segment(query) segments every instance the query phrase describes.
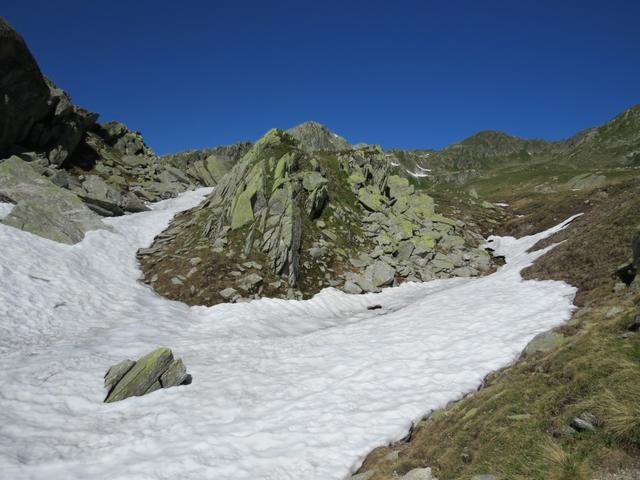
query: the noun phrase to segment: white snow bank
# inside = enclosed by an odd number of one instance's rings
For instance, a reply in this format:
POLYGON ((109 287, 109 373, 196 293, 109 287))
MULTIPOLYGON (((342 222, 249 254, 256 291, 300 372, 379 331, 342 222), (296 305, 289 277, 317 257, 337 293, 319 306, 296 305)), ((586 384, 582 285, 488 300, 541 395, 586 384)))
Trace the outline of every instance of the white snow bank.
POLYGON ((536 241, 563 227, 524 239, 493 238, 490 245, 507 258, 507 264, 495 274, 479 279, 457 279, 408 284, 376 294, 350 296, 329 288, 309 301, 262 300, 244 304, 192 308, 161 298, 142 283, 134 255, 137 248, 148 245, 175 213, 197 204, 206 192, 202 189, 155 205, 151 211, 107 220, 114 231, 91 231, 79 245, 62 245, 0 224, 0 386, 0 479, 206 479, 337 480, 346 477, 372 448, 403 436, 413 420, 475 388, 487 373, 512 361, 533 336, 570 318, 575 288, 558 281, 523 281, 518 272, 542 253, 525 253, 536 241), (170 346, 185 362, 194 379, 190 386, 162 390, 113 404, 103 404, 102 377, 108 367, 124 358, 136 358, 160 345, 170 346), (367 305, 380 304, 385 308, 368 312, 367 305))
POLYGON ((15 206, 13 203, 1 202, 0 203, 0 220, 8 216, 12 210, 15 206))
POLYGON ((424 172, 413 172, 409 170, 406 170, 407 173, 412 176, 416 178, 428 177, 429 175, 428 173, 424 172))

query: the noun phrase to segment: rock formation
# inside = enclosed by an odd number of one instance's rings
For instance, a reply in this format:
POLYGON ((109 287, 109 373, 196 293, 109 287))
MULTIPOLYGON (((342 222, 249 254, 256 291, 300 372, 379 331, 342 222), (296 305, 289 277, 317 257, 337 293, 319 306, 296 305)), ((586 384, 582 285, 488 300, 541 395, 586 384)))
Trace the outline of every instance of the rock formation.
POLYGON ((178 217, 150 248, 139 251, 146 278, 160 293, 192 303, 209 304, 263 295, 297 298, 311 295, 328 286, 338 286, 352 293, 372 291, 409 280, 424 280, 455 275, 472 276, 491 269, 489 254, 476 247, 480 238, 462 229, 464 225, 436 213, 433 198, 416 191, 406 178, 390 174, 390 165, 380 147, 366 147, 338 152, 311 153, 289 133, 274 128, 257 142, 226 176, 221 179, 211 196, 200 206, 178 217))
MULTIPOLYGON (((0 106, 0 164, 12 155, 20 155, 19 159, 30 164, 36 176, 46 177, 53 185, 35 178, 31 170, 26 170, 15 160, 3 170, 5 175, 14 176, 16 172, 29 172, 24 181, 30 183, 29 191, 50 192, 49 203, 61 201, 61 205, 35 205, 43 200, 36 194, 29 202, 10 184, 15 200, 22 202, 6 222, 50 238, 72 243, 82 238, 85 227, 94 228, 97 223, 79 209, 80 220, 72 221, 64 212, 69 212, 71 197, 60 193, 54 186, 69 190, 97 214, 108 216, 145 210, 144 202, 168 198, 201 182, 196 178, 188 176, 178 169, 161 161, 145 143, 138 132, 133 132, 120 122, 97 123, 98 115, 73 104, 68 94, 57 87, 43 75, 23 39, 4 19, 0 18, 0 92, 4 95, 0 106), (58 212, 40 229, 34 226, 42 223, 44 212, 50 210, 58 212)), ((24 192, 27 187, 23 184, 20 191, 24 192)))
POLYGON ((181 358, 174 359, 172 351, 166 347, 161 347, 135 361, 124 360, 110 367, 104 378, 104 385, 108 392, 104 402, 109 403, 122 400, 129 397, 146 395, 158 389, 190 384, 192 380, 191 375, 187 374, 186 369, 181 358))
POLYGON ((329 130, 326 126, 314 121, 307 121, 286 131, 301 142, 302 146, 309 151, 325 150, 332 151, 344 150, 350 148, 350 144, 343 138, 329 130))

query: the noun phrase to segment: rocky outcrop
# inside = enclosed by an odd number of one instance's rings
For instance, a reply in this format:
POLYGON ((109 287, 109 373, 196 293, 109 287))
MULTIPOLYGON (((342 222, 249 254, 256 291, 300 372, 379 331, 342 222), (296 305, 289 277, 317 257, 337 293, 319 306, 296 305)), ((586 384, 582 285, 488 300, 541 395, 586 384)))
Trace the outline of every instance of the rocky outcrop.
POLYGON ((104 376, 104 385, 108 392, 104 402, 109 403, 122 400, 129 397, 146 395, 158 389, 190 384, 192 380, 191 375, 187 374, 186 369, 181 358, 174 359, 172 351, 166 347, 161 347, 135 361, 129 360, 124 360, 112 366, 104 376))
POLYGON ((326 126, 314 121, 308 121, 287 130, 288 133, 301 142, 302 146, 306 149, 310 151, 322 150, 333 151, 345 150, 350 148, 350 144, 343 138, 329 130, 326 126))
POLYGON ((0 197, 16 205, 1 222, 58 242, 73 244, 83 239, 86 232, 92 230, 106 228, 99 216, 94 213, 74 194, 67 190, 56 185, 49 179, 41 175, 28 163, 14 155, 0 164, 0 197))
POLYGON ((248 152, 252 145, 252 142, 241 142, 227 146, 221 146, 199 150, 191 150, 162 156, 161 161, 166 164, 185 172, 195 182, 207 186, 215 186, 223 176, 230 171, 237 162, 248 152))
POLYGON ((481 239, 463 228, 464 224, 437 214, 432 198, 414 188, 407 179, 390 173, 391 166, 380 148, 366 146, 358 149, 318 155, 308 151, 290 134, 274 128, 257 142, 252 148, 218 184, 211 196, 200 206, 178 217, 150 248, 141 250, 139 256, 146 278, 160 293, 191 303, 210 304, 264 295, 294 298, 307 297, 328 286, 339 287, 350 293, 374 291, 406 281, 416 281, 453 276, 474 276, 490 270, 489 253, 475 247, 481 239))
MULTIPOLYGON (((42 234, 46 237, 72 243, 82 238, 85 224, 93 225, 83 208, 78 210, 80 219, 70 224, 67 219, 58 226, 41 216, 48 212, 59 221, 68 213, 74 194, 96 213, 107 216, 146 210, 145 202, 171 197, 195 184, 208 183, 199 178, 189 176, 173 166, 161 161, 145 143, 139 132, 133 132, 120 122, 96 123, 98 115, 73 104, 68 94, 57 87, 41 73, 24 40, 4 19, 0 18, 0 90, 4 95, 0 105, 0 163, 13 154, 19 154, 21 160, 30 162, 37 173, 49 178, 51 185, 40 179, 36 182, 31 174, 23 180, 30 183, 33 190, 55 192, 41 205, 35 204, 46 200, 35 194, 29 202, 29 209, 21 203, 7 222, 30 231, 39 230, 32 223, 33 218, 42 217, 43 222, 42 234), (59 188, 74 192, 66 195, 60 193, 59 188)), ((7 176, 17 169, 15 160, 5 168, 7 176)), ((14 188, 8 184, 0 187, 14 188)))
POLYGON ((10 155, 14 146, 23 144, 27 142, 33 126, 52 112, 53 108, 49 102, 50 96, 50 89, 40 71, 36 62, 23 39, 4 19, 0 17, 0 90, 4 97, 0 103, 0 159, 10 155))

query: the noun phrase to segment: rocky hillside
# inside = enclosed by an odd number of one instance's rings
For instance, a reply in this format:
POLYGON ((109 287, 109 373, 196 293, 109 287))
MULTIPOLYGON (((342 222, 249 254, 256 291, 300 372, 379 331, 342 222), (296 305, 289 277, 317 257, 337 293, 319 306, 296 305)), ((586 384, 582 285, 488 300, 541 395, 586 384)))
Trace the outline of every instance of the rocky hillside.
POLYGON ((563 165, 572 168, 601 168, 632 167, 640 165, 640 104, 626 110, 604 125, 585 130, 567 139, 559 141, 548 141, 540 139, 524 139, 496 131, 481 131, 462 141, 448 146, 440 151, 426 150, 388 150, 394 158, 393 162, 402 164, 408 172, 420 177, 426 177, 431 183, 457 182, 464 183, 474 177, 491 176, 497 170, 512 167, 522 167, 527 168, 532 165, 547 164, 563 165))
POLYGON ((7 201, 18 205, 4 222, 53 239, 73 243, 81 239, 85 231, 102 226, 99 217, 92 217, 91 210, 102 217, 146 210, 145 202, 168 198, 200 182, 195 178, 186 176, 181 170, 163 163, 144 142, 139 132, 133 132, 120 122, 97 123, 98 115, 73 104, 68 94, 57 87, 43 75, 23 39, 4 19, 0 18, 0 89, 6 100, 0 104, 0 167, 4 180, 0 185, 0 195, 7 201), (58 203, 52 199, 64 199, 58 203), (76 214, 82 221, 73 218, 76 214))
POLYGON ((311 153, 292 135, 277 129, 266 134, 220 182, 209 198, 199 207, 177 218, 152 246, 139 252, 145 278, 159 293, 192 304, 210 304, 260 296, 307 297, 328 286, 339 287, 350 293, 373 291, 403 282, 458 276, 478 275, 491 269, 489 254, 477 247, 482 237, 465 229, 464 223, 437 214, 433 199, 424 193, 417 192, 407 179, 391 173, 392 167, 383 151, 376 146, 338 152, 311 153))

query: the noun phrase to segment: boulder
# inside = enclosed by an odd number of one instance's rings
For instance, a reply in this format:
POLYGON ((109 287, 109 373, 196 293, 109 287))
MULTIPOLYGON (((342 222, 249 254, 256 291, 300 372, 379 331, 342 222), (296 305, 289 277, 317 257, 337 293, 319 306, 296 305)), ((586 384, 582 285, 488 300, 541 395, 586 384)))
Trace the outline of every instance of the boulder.
POLYGON ((377 261, 374 263, 365 270, 365 274, 371 279, 371 283, 376 287, 380 287, 387 286, 393 284, 395 273, 395 269, 388 264, 382 261, 377 261))
POLYGON ((0 194, 16 204, 9 214, 1 222, 61 243, 73 244, 82 240, 87 231, 106 228, 97 215, 93 212, 73 193, 56 185, 48 179, 39 174, 27 163, 14 155, 0 164, 0 194))
POLYGON ((180 358, 174 359, 172 352, 168 347, 160 347, 134 362, 130 360, 124 360, 113 366, 106 372, 104 383, 108 391, 104 402, 109 403, 122 400, 129 397, 145 395, 161 388, 167 388, 191 383, 191 376, 187 374, 185 366, 180 358))
POLYGON ((537 335, 528 343, 523 352, 523 356, 529 356, 537 352, 547 352, 562 346, 567 340, 565 336, 559 333, 552 331, 547 331, 537 335))

